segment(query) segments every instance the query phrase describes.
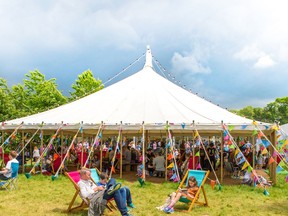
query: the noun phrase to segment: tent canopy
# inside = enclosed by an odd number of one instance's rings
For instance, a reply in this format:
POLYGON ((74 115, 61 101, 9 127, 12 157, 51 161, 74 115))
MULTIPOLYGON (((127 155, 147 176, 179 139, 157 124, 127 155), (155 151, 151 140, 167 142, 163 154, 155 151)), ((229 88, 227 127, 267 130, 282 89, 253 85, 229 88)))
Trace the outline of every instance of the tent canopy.
POLYGON ((182 123, 190 124, 193 122, 203 129, 207 128, 221 129, 221 122, 239 127, 244 124, 251 125, 252 120, 238 116, 176 85, 158 74, 153 68, 151 50, 147 47, 146 56, 146 61, 142 70, 112 85, 90 95, 75 101, 44 112, 6 122, 8 126, 16 125, 22 122, 27 126, 36 125, 43 122, 53 128, 54 126, 62 122, 69 125, 72 128, 81 122, 85 125, 95 126, 99 126, 102 122, 113 127, 121 123, 127 127, 132 128, 143 123, 148 126, 156 129, 163 126, 168 122, 180 129, 182 123))

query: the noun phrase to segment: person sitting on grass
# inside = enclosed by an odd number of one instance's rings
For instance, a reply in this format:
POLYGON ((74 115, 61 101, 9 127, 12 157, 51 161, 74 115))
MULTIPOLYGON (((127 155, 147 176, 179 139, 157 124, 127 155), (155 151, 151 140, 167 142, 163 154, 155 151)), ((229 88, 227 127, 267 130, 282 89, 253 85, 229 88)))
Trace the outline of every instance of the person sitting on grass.
POLYGON ((112 178, 108 181, 108 175, 104 172, 99 175, 100 179, 100 180, 97 184, 98 186, 102 186, 106 188, 106 190, 103 197, 105 200, 110 200, 112 197, 115 200, 117 207, 121 213, 122 216, 130 216, 132 215, 128 213, 128 208, 126 207, 134 208, 135 208, 135 206, 132 201, 131 193, 129 188, 125 186, 126 187, 121 187, 121 183, 116 183, 116 179, 112 178), (127 204, 127 206, 126 206, 126 202, 127 204))
POLYGON ((173 213, 174 211, 174 206, 179 200, 182 197, 194 198, 196 194, 199 189, 197 181, 194 176, 190 176, 188 180, 188 186, 184 188, 177 188, 179 189, 177 193, 175 193, 175 192, 171 194, 171 199, 170 204, 166 207, 164 208, 164 212, 169 213, 173 213))
POLYGON ((0 180, 7 180, 11 178, 12 176, 12 168, 11 164, 14 163, 19 163, 17 159, 16 160, 17 154, 17 152, 13 150, 11 151, 10 151, 9 155, 9 159, 10 159, 7 163, 5 168, 2 169, 2 171, 0 171, 0 180))

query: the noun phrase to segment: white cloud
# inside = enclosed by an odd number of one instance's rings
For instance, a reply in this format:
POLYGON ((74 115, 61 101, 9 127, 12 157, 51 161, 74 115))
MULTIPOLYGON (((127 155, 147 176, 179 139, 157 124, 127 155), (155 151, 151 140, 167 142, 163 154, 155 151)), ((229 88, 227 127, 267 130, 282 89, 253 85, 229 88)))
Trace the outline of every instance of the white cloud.
POLYGON ((179 73, 187 71, 194 74, 201 73, 202 73, 206 74, 211 72, 210 68, 208 67, 203 66, 201 62, 193 55, 182 56, 182 55, 176 52, 173 56, 171 62, 172 60, 172 65, 173 69, 172 70, 179 73))
POLYGON ((242 61, 253 60, 259 59, 261 57, 265 56, 265 53, 258 49, 258 47, 254 44, 255 45, 246 46, 240 51, 234 54, 234 58, 238 59, 242 61))
POLYGON ((254 64, 254 68, 257 68, 262 69, 274 66, 276 63, 269 55, 265 55, 265 56, 259 58, 257 62, 254 64))
POLYGON ((234 58, 243 61, 254 61, 253 68, 258 69, 263 69, 271 67, 275 65, 276 63, 271 57, 271 56, 262 51, 254 44, 254 45, 249 46, 245 46, 242 50, 234 54, 234 58))

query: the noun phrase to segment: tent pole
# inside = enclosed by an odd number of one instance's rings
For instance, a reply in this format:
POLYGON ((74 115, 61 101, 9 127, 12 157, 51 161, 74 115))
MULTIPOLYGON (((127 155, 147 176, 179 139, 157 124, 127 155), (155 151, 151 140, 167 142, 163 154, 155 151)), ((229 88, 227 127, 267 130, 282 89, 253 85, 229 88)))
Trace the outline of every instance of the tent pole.
MULTIPOLYGON (((61 129, 61 152, 60 150, 61 156, 61 163, 62 165, 63 157, 64 146, 63 137, 63 132, 61 129)), ((61 174, 62 172, 63 174, 62 170, 62 166, 60 169, 61 174)))
MULTIPOLYGON (((2 151, 2 163, 4 166, 4 147, 5 146, 1 147, 2 151)), ((4 141, 4 131, 2 128, 2 133, 1 137, 2 135, 1 142, 2 144, 4 141)))
MULTIPOLYGON (((269 169, 270 177, 272 177, 272 181, 275 186, 277 184, 276 171, 276 164, 278 163, 272 163, 271 165, 270 163, 269 169)), ((269 146, 270 151, 270 155, 274 156, 273 155, 273 152, 276 147, 276 132, 277 131, 273 130, 270 137, 271 143, 274 147, 274 148, 271 146, 269 146)), ((274 161, 277 161, 277 156, 275 156, 273 157, 274 161)))
POLYGON ((252 166, 254 170, 255 167, 255 140, 253 136, 251 137, 252 141, 252 166))
POLYGON ((103 138, 101 138, 100 149, 100 172, 102 172, 102 167, 103 155, 102 157, 103 149, 103 138))
MULTIPOLYGON (((123 161, 123 144, 122 146, 123 142, 122 137, 122 133, 120 133, 119 141, 120 143, 119 142, 120 148, 120 178, 122 178, 122 173, 123 169, 122 171, 123 161)), ((117 149, 115 149, 116 153, 116 157, 117 155, 117 149)), ((121 124, 122 126, 122 121, 121 124)), ((121 129, 122 131, 122 128, 121 129)))
MULTIPOLYGON (((25 161, 24 154, 25 156, 24 151, 22 151, 22 173, 25 173, 25 166, 24 168, 25 161)), ((24 146, 24 130, 22 130, 22 140, 21 145, 23 149, 24 146)))
POLYGON ((83 160, 84 150, 84 133, 82 132, 81 136, 82 140, 82 144, 81 155, 80 167, 82 168, 83 164, 83 160))
MULTIPOLYGON (((43 129, 41 129, 40 134, 42 134, 40 137, 40 144, 41 142, 40 147, 40 151, 44 151, 42 150, 44 150, 43 145, 43 129)), ((41 167, 40 165, 41 169, 41 173, 42 175, 43 165, 44 163, 45 165, 45 158, 44 156, 41 160, 41 167)), ((39 154, 41 155, 42 153, 42 152, 39 154)))
POLYGON ((220 146, 221 150, 221 153, 220 158, 221 156, 220 161, 220 168, 221 166, 220 171, 220 175, 221 185, 223 182, 223 169, 224 157, 224 153, 223 155, 224 151, 224 142, 223 131, 221 131, 221 136, 220 134, 221 140, 220 146))

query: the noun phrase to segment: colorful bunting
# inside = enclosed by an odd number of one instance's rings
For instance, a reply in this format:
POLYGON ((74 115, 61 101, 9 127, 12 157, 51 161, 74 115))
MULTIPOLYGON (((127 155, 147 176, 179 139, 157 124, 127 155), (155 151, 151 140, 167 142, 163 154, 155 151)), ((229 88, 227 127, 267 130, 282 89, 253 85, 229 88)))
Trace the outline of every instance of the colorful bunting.
POLYGON ((211 180, 210 185, 211 183, 212 190, 214 190, 215 185, 216 181, 215 180, 211 180))
POLYGON ((265 148, 269 148, 268 147, 270 144, 271 143, 267 140, 262 140, 263 145, 264 143, 265 148))
POLYGON ((269 165, 273 163, 274 162, 276 161, 272 158, 274 157, 270 157, 268 164, 269 165))
POLYGON ((268 153, 267 149, 265 147, 262 151, 263 156, 264 155, 268 153))
POLYGON ((242 130, 245 130, 248 125, 242 125, 241 128, 242 126, 242 130))
POLYGON ((242 169, 240 170, 242 170, 246 169, 249 165, 250 164, 246 161, 242 167, 242 169))
POLYGON ((249 174, 250 173, 252 173, 250 172, 254 169, 250 166, 249 165, 247 170, 249 174))
POLYGON ((183 129, 184 129, 186 125, 187 124, 183 123, 181 124, 182 128, 183 129))
POLYGON ((254 136, 258 134, 257 130, 254 130, 252 134, 252 136, 254 136))
POLYGON ((233 125, 229 125, 228 128, 229 131, 232 131, 233 130, 235 126, 233 125))
POLYGON ((167 169, 170 169, 174 167, 174 163, 171 163, 168 167, 167 165, 167 169))

